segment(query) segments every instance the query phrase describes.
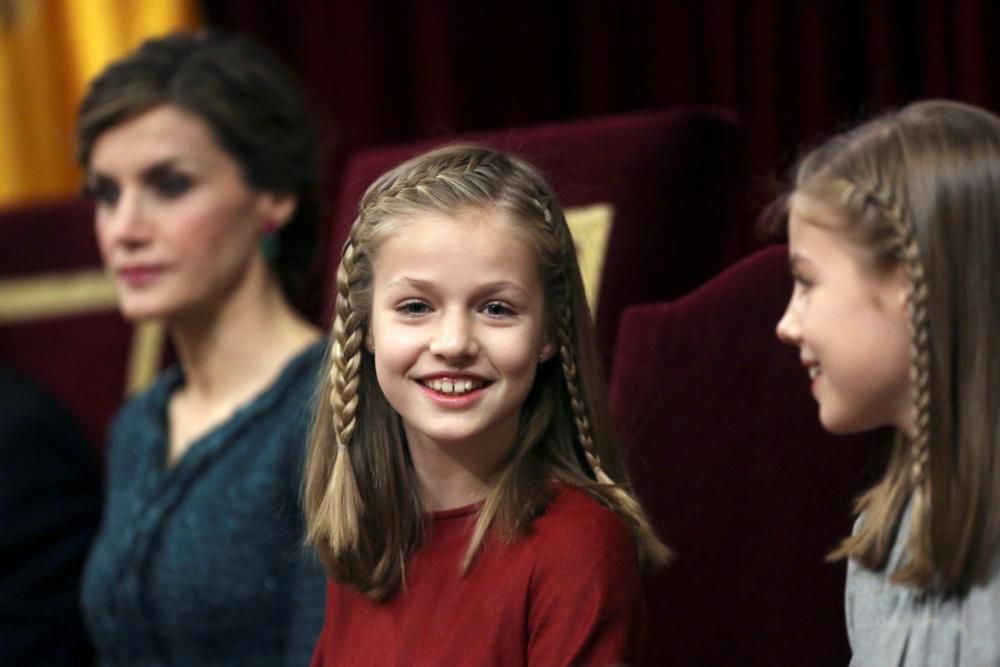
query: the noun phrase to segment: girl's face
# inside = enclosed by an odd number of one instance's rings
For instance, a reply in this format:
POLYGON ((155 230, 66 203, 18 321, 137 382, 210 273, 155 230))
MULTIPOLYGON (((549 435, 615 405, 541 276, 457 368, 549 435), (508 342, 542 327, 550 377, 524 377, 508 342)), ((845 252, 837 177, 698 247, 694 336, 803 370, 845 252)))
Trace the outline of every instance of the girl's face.
POLYGON ((908 431, 912 422, 909 380, 909 324, 906 308, 907 283, 900 269, 882 277, 862 264, 864 250, 842 233, 843 223, 832 209, 815 199, 797 193, 792 197, 789 218, 789 262, 794 281, 794 289, 784 314, 777 326, 777 335, 784 342, 799 347, 801 359, 812 380, 811 390, 819 405, 821 424, 832 433, 850 433, 890 424, 908 431))
POLYGON ((269 270, 258 246, 266 220, 283 223, 295 208, 293 199, 251 190, 244 182, 238 165, 217 143, 208 125, 197 117, 170 105, 158 107, 105 131, 95 143, 87 175, 88 187, 96 202, 96 231, 103 261, 117 282, 121 310, 128 319, 160 317, 169 319, 213 312, 232 294, 250 272, 269 270))
POLYGON ((550 357, 553 348, 546 342, 543 287, 535 257, 528 246, 495 209, 469 210, 455 216, 427 213, 402 220, 378 246, 374 263, 374 284, 368 346, 374 349, 375 369, 381 389, 391 405, 401 415, 410 448, 444 448, 461 456, 471 467, 491 468, 515 442, 520 410, 532 386, 540 359, 550 357))

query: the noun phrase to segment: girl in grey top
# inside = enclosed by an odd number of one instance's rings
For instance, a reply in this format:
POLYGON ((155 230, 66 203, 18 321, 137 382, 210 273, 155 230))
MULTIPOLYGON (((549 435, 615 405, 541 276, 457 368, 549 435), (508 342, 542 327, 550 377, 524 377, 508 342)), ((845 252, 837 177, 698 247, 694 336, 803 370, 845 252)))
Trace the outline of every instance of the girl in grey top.
POLYGON ((854 666, 1000 665, 1000 409, 1000 162, 1000 118, 984 110, 953 102, 931 101, 914 104, 837 136, 807 155, 798 167, 794 190, 787 199, 790 266, 796 286, 777 330, 780 339, 799 348, 825 429, 843 433, 892 426, 897 434, 884 477, 857 501, 860 517, 853 532, 831 556, 849 559, 846 604, 854 666))

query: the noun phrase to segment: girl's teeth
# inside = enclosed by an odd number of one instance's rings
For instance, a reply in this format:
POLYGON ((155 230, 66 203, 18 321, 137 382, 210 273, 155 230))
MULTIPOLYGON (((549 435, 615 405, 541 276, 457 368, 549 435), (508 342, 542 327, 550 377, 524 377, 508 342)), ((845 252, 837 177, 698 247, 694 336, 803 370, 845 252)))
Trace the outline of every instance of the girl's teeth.
POLYGON ((436 391, 449 394, 463 394, 481 386, 481 382, 465 379, 449 379, 434 379, 426 381, 424 384, 436 391))
POLYGON ((808 371, 810 380, 814 380, 821 374, 821 370, 819 366, 809 366, 808 371))

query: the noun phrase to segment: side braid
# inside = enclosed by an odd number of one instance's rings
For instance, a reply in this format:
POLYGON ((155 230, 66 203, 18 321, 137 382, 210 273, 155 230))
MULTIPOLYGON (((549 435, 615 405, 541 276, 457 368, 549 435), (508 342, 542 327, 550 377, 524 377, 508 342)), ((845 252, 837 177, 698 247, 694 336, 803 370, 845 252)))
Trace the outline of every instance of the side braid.
POLYGON ((332 522, 330 545, 336 554, 355 548, 359 540, 360 521, 363 507, 353 467, 349 445, 355 428, 363 334, 361 318, 352 306, 350 296, 351 285, 356 281, 356 250, 353 238, 349 238, 344 248, 336 279, 336 296, 330 371, 330 390, 329 401, 332 408, 335 436, 338 449, 328 490, 319 511, 338 514, 341 520, 332 522))
POLYGON ((907 309, 910 322, 910 360, 911 408, 914 421, 912 431, 903 435, 909 444, 910 465, 909 482, 912 493, 911 525, 909 543, 909 564, 901 575, 905 580, 934 570, 933 555, 931 551, 930 531, 926 529, 930 510, 931 484, 929 469, 931 455, 930 438, 930 369, 929 322, 927 310, 928 292, 925 271, 915 230, 907 215, 906 203, 880 178, 870 191, 853 185, 892 227, 895 234, 893 251, 905 269, 909 287, 907 295, 907 309))
POLYGON ((612 499, 617 506, 620 514, 631 526, 636 535, 640 565, 644 571, 657 568, 668 562, 672 556, 671 551, 656 538, 654 530, 640 503, 627 488, 611 478, 603 468, 592 434, 586 403, 579 386, 572 332, 573 322, 569 303, 562 307, 558 329, 559 348, 566 388, 569 395, 576 430, 588 465, 592 470, 601 494, 612 499))
MULTIPOLYGON (((587 463, 593 473, 599 491, 607 498, 612 499, 622 517, 628 521, 637 537, 640 564, 643 570, 650 570, 661 566, 670 560, 672 553, 655 536, 655 532, 640 503, 627 486, 616 481, 604 470, 593 434, 586 398, 581 390, 576 360, 576 346, 574 342, 575 323, 573 316, 572 303, 574 287, 571 277, 567 275, 562 280, 562 301, 557 328, 559 352, 566 389, 569 397, 576 432, 587 463)), ((531 200, 541 211, 551 233, 555 236, 566 253, 575 253, 575 244, 563 218, 558 222, 543 197, 531 200)), ((583 290, 577 278, 577 289, 583 290)), ((576 262, 568 262, 572 270, 576 262)))
MULTIPOLYGON (((567 275, 562 282, 563 305, 560 309, 557 330, 561 363, 567 391, 569 395, 576 431, 587 461, 598 483, 606 485, 615 485, 614 481, 603 468, 593 440, 592 431, 585 401, 579 387, 575 349, 573 340, 572 287, 570 279, 567 275)), ((555 224, 551 210, 546 201, 546 196, 532 198, 532 203, 540 209, 550 231, 556 238, 561 248, 568 253, 576 252, 573 240, 565 225, 555 224)))
POLYGON ((871 191, 863 191, 855 185, 869 203, 873 204, 896 232, 896 253, 905 269, 909 286, 907 297, 907 309, 911 324, 910 341, 910 371, 912 406, 914 421, 913 431, 907 435, 911 445, 912 459, 911 480, 915 488, 922 486, 926 479, 930 454, 929 439, 930 392, 929 371, 930 362, 929 331, 927 308, 928 292, 925 271, 915 231, 909 223, 904 202, 883 182, 879 181, 871 191))
POLYGON ((602 484, 611 485, 615 483, 603 469, 592 438, 590 423, 585 403, 580 391, 577 376, 574 347, 572 340, 572 319, 570 306, 567 302, 561 310, 558 331, 560 357, 567 391, 569 395, 576 431, 588 464, 592 470, 597 481, 602 484))

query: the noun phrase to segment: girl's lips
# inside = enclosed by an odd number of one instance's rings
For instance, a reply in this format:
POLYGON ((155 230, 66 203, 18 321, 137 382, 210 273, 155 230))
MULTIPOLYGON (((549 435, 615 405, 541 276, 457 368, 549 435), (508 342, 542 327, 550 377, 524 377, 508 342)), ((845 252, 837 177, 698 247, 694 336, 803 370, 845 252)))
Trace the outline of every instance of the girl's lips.
POLYGON ((156 280, 163 271, 162 267, 154 266, 137 266, 133 267, 126 267, 119 270, 118 274, 121 280, 131 287, 139 287, 147 285, 156 280))
POLYGON ((489 387, 491 382, 470 391, 463 393, 457 394, 438 391, 418 381, 416 383, 422 393, 437 405, 444 408, 453 409, 462 409, 470 407, 479 402, 489 387))

